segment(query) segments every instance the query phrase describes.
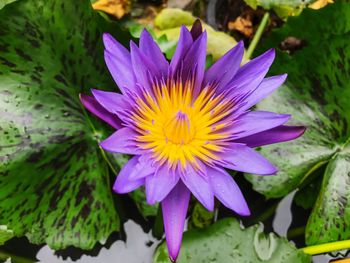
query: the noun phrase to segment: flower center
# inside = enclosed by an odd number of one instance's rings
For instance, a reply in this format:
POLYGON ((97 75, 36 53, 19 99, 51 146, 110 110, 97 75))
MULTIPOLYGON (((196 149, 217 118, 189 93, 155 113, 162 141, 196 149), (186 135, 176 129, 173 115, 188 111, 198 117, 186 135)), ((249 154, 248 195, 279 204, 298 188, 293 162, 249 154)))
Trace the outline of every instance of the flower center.
POLYGON ((181 145, 189 143, 193 138, 195 134, 195 131, 192 123, 187 114, 179 110, 174 117, 169 120, 163 127, 164 133, 166 139, 174 144, 181 144, 181 145))
POLYGON ((185 168, 188 163, 198 167, 198 160, 208 163, 218 159, 217 153, 222 151, 229 134, 225 129, 233 122, 229 117, 232 110, 232 103, 226 100, 220 95, 216 96, 214 88, 208 87, 204 88, 196 98, 192 96, 193 86, 191 82, 184 83, 180 82, 170 82, 159 85, 154 85, 152 92, 145 91, 142 97, 137 97, 136 102, 137 106, 134 111, 132 118, 137 128, 139 135, 136 139, 139 147, 152 153, 154 158, 161 164, 166 163, 172 168, 180 167, 180 169, 185 168))

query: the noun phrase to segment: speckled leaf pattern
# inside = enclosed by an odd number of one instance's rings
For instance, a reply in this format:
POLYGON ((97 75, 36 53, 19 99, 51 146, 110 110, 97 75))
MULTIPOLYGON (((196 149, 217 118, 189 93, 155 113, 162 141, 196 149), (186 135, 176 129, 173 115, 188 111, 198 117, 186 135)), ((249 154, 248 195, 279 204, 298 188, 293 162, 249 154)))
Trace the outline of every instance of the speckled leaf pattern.
POLYGON ((262 177, 248 174, 247 178, 252 182, 255 189, 268 197, 280 197, 301 186, 317 168, 328 163, 327 174, 324 178, 322 189, 308 227, 307 241, 309 244, 333 241, 339 238, 350 238, 350 231, 349 226, 344 232, 343 225, 349 219, 341 218, 337 222, 330 220, 342 206, 350 210, 350 203, 347 199, 350 194, 350 189, 345 187, 337 190, 338 198, 323 199, 322 195, 330 197, 339 185, 335 184, 337 178, 346 182, 345 177, 349 177, 349 166, 343 165, 341 170, 338 165, 347 161, 343 156, 344 146, 350 138, 350 41, 350 4, 346 1, 338 1, 318 11, 310 10, 305 10, 301 16, 296 18, 290 18, 283 28, 274 32, 270 38, 264 43, 262 49, 277 46, 288 37, 295 37, 302 40, 303 45, 292 54, 278 52, 276 60, 271 71, 274 75, 287 71, 289 75, 286 85, 281 87, 274 95, 266 99, 258 105, 259 109, 278 111, 282 113, 289 113, 293 115, 293 123, 307 125, 307 132, 300 138, 291 142, 262 147, 261 153, 270 159, 281 170, 276 176, 262 177), (329 223, 328 229, 332 232, 326 235, 321 234, 318 219, 329 223), (322 207, 333 208, 324 210, 322 207))
MULTIPOLYGON (((285 238, 279 238, 274 234, 270 233, 269 235, 264 234, 261 225, 257 225, 244 229, 240 225, 237 220, 227 218, 219 221, 205 229, 198 229, 189 231, 184 234, 182 246, 177 263, 229 263, 233 262, 256 263, 262 262, 277 263, 307 263, 311 262, 311 258, 299 250, 285 238)), ((158 249, 154 258, 154 263, 166 263, 170 262, 165 244, 162 244, 158 249)))
POLYGON ((349 239, 350 215, 350 164, 350 146, 348 145, 346 149, 334 156, 329 163, 325 172, 324 178, 321 190, 306 228, 306 239, 308 244, 324 243, 325 242, 349 239))
MULTIPOLYGON (((0 208, 0 225, 7 225, 18 236, 27 236, 31 242, 38 244, 45 243, 55 249, 64 248, 71 245, 85 249, 90 249, 99 241, 104 241, 111 233, 119 229, 119 218, 113 202, 108 170, 98 147, 98 140, 104 133, 104 124, 92 119, 95 130, 91 128, 81 107, 78 96, 80 92, 86 92, 93 87, 115 87, 103 62, 102 32, 107 31, 115 34, 118 26, 108 24, 97 13, 93 12, 88 0, 71 1, 57 0, 22 0, 5 6, 0 12, 0 208)), ((119 39, 123 36, 118 34, 119 39)))

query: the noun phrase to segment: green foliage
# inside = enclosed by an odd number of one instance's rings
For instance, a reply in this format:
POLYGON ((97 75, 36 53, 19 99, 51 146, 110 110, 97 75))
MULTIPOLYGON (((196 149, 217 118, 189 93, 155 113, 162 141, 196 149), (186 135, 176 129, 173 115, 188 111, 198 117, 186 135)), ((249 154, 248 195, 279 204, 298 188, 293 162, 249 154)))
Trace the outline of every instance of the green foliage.
POLYGON ((214 217, 214 212, 211 212, 209 211, 205 208, 198 202, 197 201, 194 205, 194 207, 189 221, 189 225, 192 227, 197 228, 203 228, 208 226, 211 224, 212 224, 214 217))
POLYGON ((16 1, 18 0, 0 0, 0 9, 1 9, 6 5, 16 1))
POLYGON ((306 229, 306 240, 308 244, 323 243, 350 238, 349 220, 350 216, 350 174, 349 155, 350 121, 350 41, 350 6, 348 1, 339 1, 320 10, 305 10, 301 16, 294 18, 290 18, 283 28, 275 31, 264 43, 262 50, 277 46, 288 37, 292 36, 302 40, 306 44, 292 54, 278 52, 276 60, 270 73, 276 74, 288 72, 289 76, 287 83, 274 94, 259 104, 257 108, 292 114, 294 121, 290 124, 302 124, 307 126, 307 132, 300 138, 291 142, 263 147, 261 153, 273 161, 280 171, 276 176, 264 177, 250 175, 246 176, 253 185, 254 189, 268 197, 281 197, 302 185, 313 173, 317 168, 327 164, 326 170, 319 195, 306 229))
MULTIPOLYGON (((164 35, 168 38, 166 39, 175 46, 179 37, 180 31, 180 27, 183 25, 190 27, 196 19, 193 15, 188 12, 184 11, 180 9, 172 8, 165 8, 159 13, 155 19, 155 32, 158 37, 164 35)), ((237 44, 234 38, 223 32, 216 31, 211 27, 203 22, 203 28, 207 31, 208 35, 207 48, 207 54, 212 56, 215 62, 222 56, 229 50, 237 44)))
POLYGON ((102 32, 112 32, 122 41, 123 35, 116 24, 109 24, 97 13, 93 12, 88 0, 71 1, 57 0, 22 0, 5 6, 0 12, 0 160, 0 223, 10 228, 15 236, 27 236, 30 242, 37 244, 47 243, 53 249, 61 249, 71 245, 85 249, 91 249, 97 241, 103 241, 114 231, 119 230, 119 218, 114 206, 111 189, 108 168, 97 145, 101 137, 106 137, 105 124, 96 121, 90 122, 80 104, 78 95, 81 91, 87 93, 91 87, 111 88, 115 87, 103 62, 102 32))
POLYGON ((313 3, 316 0, 244 0, 248 5, 255 9, 259 6, 264 8, 265 9, 269 10, 270 9, 274 10, 277 14, 279 16, 283 18, 285 17, 299 15, 302 10, 309 4, 313 3))
MULTIPOLYGON (((209 263, 218 262, 222 263, 237 262, 251 262, 257 263, 261 262, 278 263, 304 263, 311 262, 310 256, 306 255, 301 251, 296 249, 294 245, 290 243, 284 238, 279 238, 274 234, 270 233, 269 235, 264 234, 261 225, 257 225, 244 229, 240 226, 239 222, 233 219, 223 219, 205 229, 199 229, 191 230, 185 233, 182 246, 177 263, 196 263, 200 262, 205 263, 209 263)), ((163 263, 170 262, 165 244, 163 244, 158 248, 155 257, 154 263, 163 263)))
POLYGON ((156 216, 157 214, 158 208, 158 204, 156 205, 149 205, 146 200, 146 196, 144 188, 139 188, 130 193, 130 195, 133 199, 138 207, 139 210, 144 217, 152 216, 156 216))
POLYGON ((0 245, 3 245, 5 242, 13 237, 13 231, 7 228, 8 227, 4 225, 0 225, 0 245))

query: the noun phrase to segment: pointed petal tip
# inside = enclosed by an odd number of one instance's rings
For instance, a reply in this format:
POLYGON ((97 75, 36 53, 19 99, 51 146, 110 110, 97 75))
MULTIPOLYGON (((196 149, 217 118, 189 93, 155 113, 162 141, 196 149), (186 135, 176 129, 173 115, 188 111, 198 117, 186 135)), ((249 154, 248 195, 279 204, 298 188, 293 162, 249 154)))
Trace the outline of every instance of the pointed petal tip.
POLYGON ((116 42, 116 41, 111 34, 110 34, 106 32, 105 32, 102 34, 102 38, 104 46, 106 50, 110 50, 111 48, 111 42, 116 42))
POLYGON ((244 46, 244 42, 245 41, 241 40, 236 44, 236 46, 243 47, 244 46))
POLYGON ((245 206, 240 209, 242 210, 233 210, 233 211, 241 216, 246 217, 250 216, 251 214, 251 212, 248 206, 247 205, 246 203, 245 206))
POLYGON ((109 34, 110 33, 104 32, 102 35, 103 42, 105 43, 107 41, 111 38, 111 35, 109 34))
POLYGON ((171 262, 176 263, 176 262, 178 256, 178 252, 177 254, 170 254, 169 252, 169 258, 171 262))
POLYGON ((88 101, 92 99, 91 96, 85 95, 87 94, 79 93, 79 96, 78 94, 80 102, 82 103, 84 107, 88 107, 86 105, 90 102, 88 101))
POLYGON ((264 173, 260 173, 257 175, 268 176, 272 176, 277 174, 278 173, 278 169, 274 166, 273 167, 272 163, 270 169, 263 172, 264 173))
POLYGON ((202 24, 200 20, 201 19, 196 19, 192 26, 190 33, 191 33, 193 40, 197 40, 195 39, 199 38, 203 31, 202 24))

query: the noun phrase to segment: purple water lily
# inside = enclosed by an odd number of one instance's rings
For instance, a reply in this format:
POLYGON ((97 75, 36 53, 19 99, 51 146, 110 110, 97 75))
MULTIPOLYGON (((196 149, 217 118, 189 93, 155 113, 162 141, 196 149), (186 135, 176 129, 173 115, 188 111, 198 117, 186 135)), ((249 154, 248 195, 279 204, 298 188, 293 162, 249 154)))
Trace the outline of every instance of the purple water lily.
POLYGON ((120 172, 113 187, 116 193, 127 193, 141 186, 145 186, 147 202, 151 205, 161 201, 167 245, 170 258, 175 261, 180 249, 185 220, 191 193, 211 212, 214 208, 214 196, 226 206, 241 215, 248 216, 250 212, 247 204, 237 184, 225 169, 264 175, 276 174, 277 170, 271 163, 252 148, 259 146, 295 139, 304 132, 304 127, 283 125, 290 119, 290 115, 261 111, 251 111, 250 108, 279 87, 288 76, 282 75, 264 78, 275 57, 274 50, 270 50, 240 67, 244 51, 243 43, 241 41, 206 71, 205 66, 207 34, 203 30, 198 20, 189 32, 183 25, 176 51, 170 63, 165 58, 160 49, 146 30, 141 33, 139 47, 131 41, 130 52, 108 34, 104 34, 105 60, 110 72, 122 94, 92 89, 93 96, 81 95, 81 101, 87 109, 118 130, 99 145, 107 151, 134 155, 120 172))

